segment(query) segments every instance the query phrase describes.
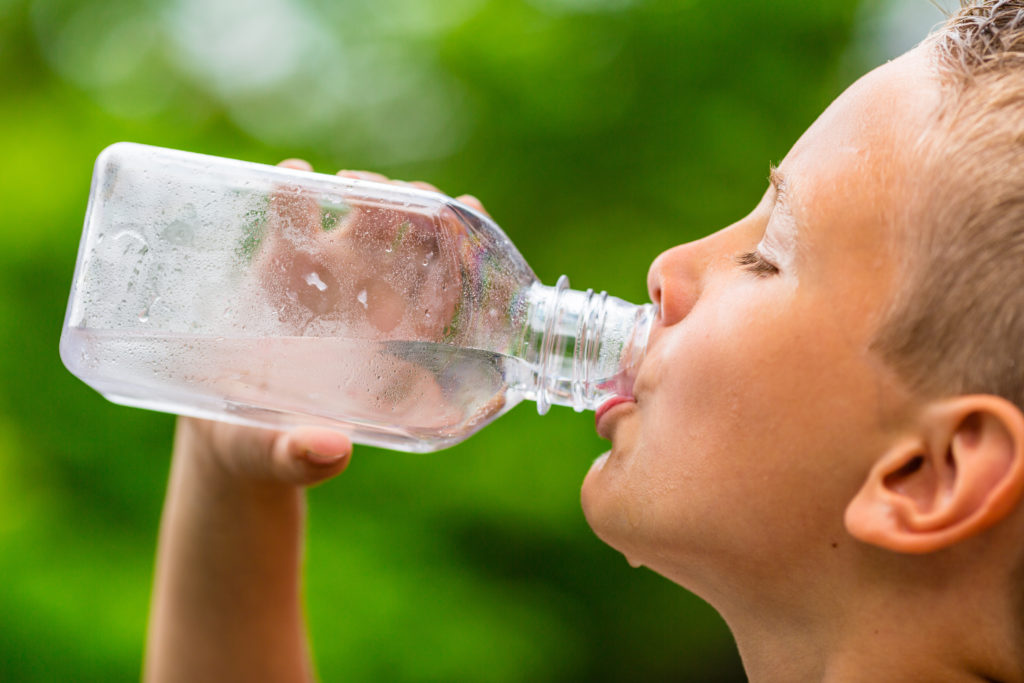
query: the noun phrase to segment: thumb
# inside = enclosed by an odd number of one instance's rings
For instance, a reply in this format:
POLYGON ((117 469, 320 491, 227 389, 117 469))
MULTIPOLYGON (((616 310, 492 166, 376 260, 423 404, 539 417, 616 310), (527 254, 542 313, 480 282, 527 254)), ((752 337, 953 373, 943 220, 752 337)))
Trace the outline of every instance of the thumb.
POLYGON ((348 437, 339 432, 323 428, 303 427, 279 434, 274 441, 271 452, 271 466, 275 478, 298 485, 309 486, 318 484, 339 474, 349 465, 352 449, 352 445, 348 437))

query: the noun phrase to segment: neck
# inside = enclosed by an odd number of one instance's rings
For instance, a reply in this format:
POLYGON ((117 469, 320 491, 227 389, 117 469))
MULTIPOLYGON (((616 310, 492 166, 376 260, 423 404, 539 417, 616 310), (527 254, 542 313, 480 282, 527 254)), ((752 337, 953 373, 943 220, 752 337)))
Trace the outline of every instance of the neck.
POLYGON ((856 586, 829 587, 805 585, 787 595, 760 593, 741 604, 715 605, 725 618, 735 637, 749 680, 755 683, 796 680, 829 682, 938 680, 1024 683, 1024 663, 1021 659, 1021 640, 1016 605, 993 586, 1006 587, 1006 583, 985 581, 955 582, 913 571, 888 584, 864 580, 856 586))

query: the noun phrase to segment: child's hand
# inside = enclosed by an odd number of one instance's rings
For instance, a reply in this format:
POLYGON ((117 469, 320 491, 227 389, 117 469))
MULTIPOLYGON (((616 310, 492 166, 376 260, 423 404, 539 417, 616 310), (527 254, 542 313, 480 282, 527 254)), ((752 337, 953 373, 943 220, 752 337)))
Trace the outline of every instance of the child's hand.
MULTIPOLYGON (((176 439, 178 451, 196 458, 196 464, 210 475, 224 475, 241 480, 283 483, 298 486, 315 485, 342 472, 350 461, 351 443, 344 434, 323 428, 299 428, 284 432, 246 427, 185 417, 180 417, 176 439)), ((314 268, 327 276, 333 270, 341 270, 350 279, 378 256, 359 252, 365 245, 346 240, 348 233, 371 233, 375 229, 372 212, 362 216, 358 210, 347 230, 327 231, 322 230, 319 206, 312 199, 290 194, 287 187, 272 199, 272 230, 265 238, 258 260, 265 280, 271 278, 300 279, 310 271, 291 262, 298 257, 321 259, 323 267, 314 268), (304 232, 309 239, 301 253, 281 234, 287 225, 304 232)), ((281 311, 286 315, 298 307, 307 315, 323 306, 340 307, 337 302, 305 287, 295 286, 297 296, 279 302, 281 311)), ((339 171, 338 176, 414 187, 422 190, 441 192, 428 183, 393 181, 379 174, 359 171, 339 171)), ((388 306, 377 306, 377 319, 370 319, 379 332, 394 326, 386 319, 392 312, 388 306)), ((306 161, 291 159, 281 162, 280 166, 297 170, 312 171, 306 161)), ((486 210, 474 196, 462 195, 458 201, 484 214, 486 210)), ((421 294, 403 290, 392 296, 403 305, 421 294)), ((435 227, 423 224, 417 231, 418 238, 427 240, 435 227)), ((269 291, 280 293, 289 289, 276 282, 267 283, 269 291)), ((451 306, 452 302, 433 302, 435 309, 442 310, 451 306)), ((436 315, 434 324, 445 319, 443 315, 436 315)), ((394 240, 394 235, 382 235, 381 239, 394 240)), ((428 330, 417 330, 425 336, 431 336, 428 330)), ((438 287, 425 287, 428 292, 438 287)))
POLYGON ((199 460, 196 464, 212 474, 253 481, 276 482, 299 486, 308 486, 320 483, 342 472, 347 467, 353 447, 348 438, 339 432, 323 428, 303 427, 285 431, 275 431, 180 416, 176 436, 176 448, 199 460))

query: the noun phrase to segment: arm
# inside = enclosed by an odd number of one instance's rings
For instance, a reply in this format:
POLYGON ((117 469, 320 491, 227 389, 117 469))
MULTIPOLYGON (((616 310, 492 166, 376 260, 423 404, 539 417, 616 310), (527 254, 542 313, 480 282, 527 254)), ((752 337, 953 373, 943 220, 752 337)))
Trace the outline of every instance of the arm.
POLYGON ((313 679, 299 592, 305 487, 340 473, 349 462, 350 444, 343 435, 325 430, 295 430, 286 434, 181 418, 177 428, 169 488, 161 527, 144 674, 147 681, 305 681, 313 679))

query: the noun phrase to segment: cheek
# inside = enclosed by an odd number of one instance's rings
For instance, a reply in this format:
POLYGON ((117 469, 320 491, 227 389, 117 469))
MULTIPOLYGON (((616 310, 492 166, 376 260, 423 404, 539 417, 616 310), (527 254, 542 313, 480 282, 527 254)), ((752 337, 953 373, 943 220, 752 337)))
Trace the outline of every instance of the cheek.
POLYGON ((645 430, 654 448, 670 450, 685 442, 708 444, 710 439, 724 439, 729 442, 741 441, 779 412, 781 400, 792 401, 805 356, 797 351, 803 344, 799 330, 787 325, 779 316, 772 316, 768 305, 757 308, 722 305, 706 312, 699 311, 683 325, 667 331, 648 369, 649 405, 644 405, 645 430))
POLYGON ((800 440, 800 426, 782 416, 800 413, 807 386, 801 370, 808 364, 800 352, 803 333, 798 326, 787 327, 764 306, 752 308, 747 296, 744 307, 720 305, 694 310, 685 322, 663 331, 646 360, 636 388, 640 400, 636 411, 618 425, 610 458, 594 467, 584 482, 583 500, 588 519, 600 537, 627 554, 645 558, 650 552, 693 551, 708 552, 721 538, 724 525, 740 516, 737 501, 754 506, 772 495, 764 489, 766 479, 783 468, 791 444, 800 440))
POLYGON ((621 458, 614 454, 600 459, 593 464, 584 481, 581 493, 582 508, 588 523, 599 538, 622 553, 632 562, 653 566, 651 555, 668 553, 674 543, 671 535, 666 533, 665 519, 670 517, 679 522, 678 515, 666 515, 664 502, 669 495, 662 486, 678 484, 677 480, 663 477, 649 469, 650 462, 640 458, 621 458))

